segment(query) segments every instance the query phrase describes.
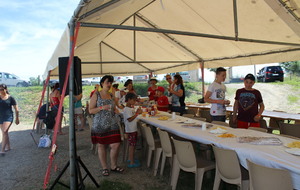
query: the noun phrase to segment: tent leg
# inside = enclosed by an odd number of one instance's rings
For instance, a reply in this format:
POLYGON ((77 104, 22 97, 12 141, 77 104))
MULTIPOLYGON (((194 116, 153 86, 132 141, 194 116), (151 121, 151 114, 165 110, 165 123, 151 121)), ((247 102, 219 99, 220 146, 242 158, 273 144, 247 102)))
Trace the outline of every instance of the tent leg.
POLYGON ((202 81, 202 97, 204 100, 205 92, 205 87, 204 83, 205 85, 204 76, 204 61, 200 62, 201 75, 202 81))

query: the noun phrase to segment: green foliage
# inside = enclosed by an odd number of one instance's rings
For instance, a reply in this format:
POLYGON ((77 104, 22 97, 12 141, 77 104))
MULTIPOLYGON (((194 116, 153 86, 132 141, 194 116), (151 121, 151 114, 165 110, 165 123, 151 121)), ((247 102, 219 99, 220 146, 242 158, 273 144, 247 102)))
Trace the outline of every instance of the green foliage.
POLYGON ((37 86, 41 85, 41 83, 40 74, 39 76, 35 78, 36 77, 30 77, 29 80, 30 81, 32 86, 37 86))
POLYGON ((288 101, 290 104, 297 103, 299 99, 299 97, 292 95, 288 95, 288 101))
POLYGON ((300 75, 300 61, 292 61, 288 62, 284 62, 280 63, 280 67, 281 65, 286 71, 290 72, 294 75, 300 75))

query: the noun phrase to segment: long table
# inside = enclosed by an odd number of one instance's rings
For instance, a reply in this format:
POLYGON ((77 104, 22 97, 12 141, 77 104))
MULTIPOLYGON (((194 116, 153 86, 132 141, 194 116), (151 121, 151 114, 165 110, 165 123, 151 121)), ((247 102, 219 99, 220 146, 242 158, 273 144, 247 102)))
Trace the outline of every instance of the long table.
MULTIPOLYGON (((300 121, 300 114, 293 113, 289 113, 276 111, 272 111, 264 110, 264 112, 262 114, 263 117, 275 118, 279 119, 288 120, 296 120, 300 121)), ((189 108, 204 109, 210 109, 211 105, 209 104, 190 104, 188 105, 185 106, 189 108)), ((229 112, 233 112, 233 108, 234 107, 230 106, 225 109, 229 112)))
MULTIPOLYGON (((300 156, 291 155, 285 151, 286 147, 282 145, 278 146, 266 145, 256 145, 245 143, 238 143, 236 138, 222 138, 218 137, 214 134, 209 133, 210 129, 203 131, 198 127, 191 127, 187 128, 181 126, 184 124, 171 120, 158 120, 158 117, 151 117, 147 118, 145 117, 139 116, 139 119, 144 122, 153 126, 160 128, 180 137, 197 142, 207 144, 214 144, 219 147, 229 149, 235 150, 239 158, 241 165, 247 168, 246 159, 258 164, 268 167, 283 169, 288 170, 292 176, 293 184, 295 189, 300 189, 300 156)), ((284 137, 272 134, 264 133, 258 131, 243 129, 226 128, 228 132, 233 134, 238 137, 243 136, 268 137, 272 137, 276 136, 285 144, 295 141, 295 139, 284 137)), ((177 119, 185 120, 189 118, 179 116, 176 116, 177 119)), ((170 114, 161 112, 159 115, 168 116, 171 118, 170 114)), ((195 123, 200 124, 204 123, 203 121, 193 120, 195 123)))

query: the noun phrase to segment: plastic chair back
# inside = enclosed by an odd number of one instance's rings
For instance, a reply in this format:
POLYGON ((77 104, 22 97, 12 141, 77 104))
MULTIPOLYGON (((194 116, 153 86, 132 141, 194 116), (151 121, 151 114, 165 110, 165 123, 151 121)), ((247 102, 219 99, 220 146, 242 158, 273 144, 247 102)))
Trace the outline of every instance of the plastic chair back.
POLYGON ((289 172, 285 170, 280 169, 270 168, 256 164, 248 160, 247 159, 248 168, 250 176, 250 190, 261 190, 259 189, 268 190, 291 190, 293 189, 292 180, 289 172))
POLYGON ((200 113, 200 117, 205 118, 206 118, 206 122, 212 122, 212 118, 210 114, 210 110, 201 110, 200 113))
POLYGON ((186 171, 192 172, 196 172, 197 165, 196 158, 195 154, 194 149, 191 142, 185 141, 180 141, 173 138, 172 138, 175 147, 176 155, 180 168, 181 168, 186 171))
POLYGON ((219 148, 215 146, 213 146, 216 162, 216 167, 219 172, 221 179, 226 182, 232 184, 241 184, 242 179, 240 166, 238 158, 236 152, 232 150, 219 148))
POLYGON ((158 128, 157 129, 158 133, 160 138, 161 144, 163 151, 166 155, 168 157, 172 157, 173 151, 172 152, 172 147, 170 139, 168 132, 162 130, 158 128))
POLYGON ((142 124, 142 129, 144 129, 144 131, 146 138, 147 143, 149 147, 151 147, 152 150, 155 146, 155 143, 153 135, 150 127, 146 126, 146 124, 142 124))
POLYGON ((280 127, 280 134, 288 135, 291 136, 295 137, 300 138, 300 124, 290 124, 281 122, 279 123, 280 127))

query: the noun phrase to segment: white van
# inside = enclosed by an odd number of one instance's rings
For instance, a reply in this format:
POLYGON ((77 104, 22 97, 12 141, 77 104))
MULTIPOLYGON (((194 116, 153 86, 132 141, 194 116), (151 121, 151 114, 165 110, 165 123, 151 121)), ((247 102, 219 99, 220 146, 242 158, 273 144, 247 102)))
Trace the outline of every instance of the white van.
POLYGON ((26 81, 21 79, 17 76, 13 74, 4 72, 0 72, 0 84, 4 84, 8 86, 9 86, 26 87, 30 85, 30 83, 26 81))

